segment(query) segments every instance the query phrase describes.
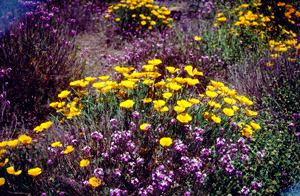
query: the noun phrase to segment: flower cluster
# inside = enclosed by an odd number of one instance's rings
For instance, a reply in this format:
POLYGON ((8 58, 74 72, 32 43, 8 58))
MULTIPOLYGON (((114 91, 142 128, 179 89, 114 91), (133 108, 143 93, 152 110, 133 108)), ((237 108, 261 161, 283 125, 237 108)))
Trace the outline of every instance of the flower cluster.
POLYGON ((171 21, 172 23, 173 19, 167 16, 169 16, 171 12, 165 7, 161 7, 157 5, 153 5, 153 0, 121 0, 119 4, 111 5, 107 11, 109 13, 104 16, 107 18, 115 20, 119 27, 120 32, 124 31, 128 31, 136 34, 140 30, 152 30, 154 27, 161 28, 164 26, 172 27, 171 21))

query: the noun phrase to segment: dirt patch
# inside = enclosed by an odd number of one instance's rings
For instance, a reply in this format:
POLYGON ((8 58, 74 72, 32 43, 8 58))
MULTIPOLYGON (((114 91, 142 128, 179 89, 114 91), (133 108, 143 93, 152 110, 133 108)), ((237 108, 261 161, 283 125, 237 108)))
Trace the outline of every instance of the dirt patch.
MULTIPOLYGON (((112 72, 112 68, 107 60, 108 57, 122 56, 125 52, 124 50, 124 46, 119 45, 111 38, 100 32, 98 33, 94 32, 90 32, 85 34, 79 35, 76 38, 75 45, 77 45, 80 52, 77 57, 85 64, 85 71, 90 75, 88 76, 94 77, 106 74, 110 74, 112 72)), ((128 43, 125 44, 128 45, 128 43)))

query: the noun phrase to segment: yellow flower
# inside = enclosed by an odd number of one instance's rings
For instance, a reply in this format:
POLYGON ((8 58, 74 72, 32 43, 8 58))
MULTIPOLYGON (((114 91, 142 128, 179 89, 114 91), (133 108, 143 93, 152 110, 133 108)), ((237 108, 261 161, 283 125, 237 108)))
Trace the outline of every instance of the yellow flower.
POLYGON ((149 65, 143 65, 143 68, 147 71, 151 72, 156 70, 157 69, 158 69, 155 65, 151 64, 149 65))
POLYGON ((211 80, 212 85, 217 88, 219 87, 223 87, 225 85, 221 82, 219 82, 211 80))
POLYGON ((83 87, 87 86, 89 83, 88 81, 83 81, 83 79, 80 83, 80 86, 83 87))
POLYGON ((22 170, 18 170, 17 173, 12 166, 7 168, 6 167, 7 173, 14 175, 16 175, 16 176, 20 174, 21 174, 22 170))
POLYGON ((236 102, 236 100, 234 99, 228 98, 224 98, 224 101, 228 104, 235 104, 236 102))
POLYGON ((59 102, 53 102, 48 105, 51 107, 56 108, 57 107, 59 102))
POLYGON ((130 80, 125 80, 121 82, 120 85, 121 86, 123 86, 127 88, 133 89, 135 85, 135 82, 129 81, 130 80))
POLYGON ((0 146, 1 148, 5 148, 7 144, 7 141, 2 141, 1 143, 0 141, 0 146))
POLYGON ((105 17, 106 18, 110 17, 110 15, 108 14, 106 14, 105 17))
POLYGON ((150 23, 152 26, 156 24, 156 22, 155 21, 151 21, 150 23))
POLYGON ((1 177, 0 180, 0 186, 4 185, 5 183, 5 178, 1 177))
POLYGON ((186 109, 184 107, 176 106, 175 105, 174 109, 176 112, 181 113, 186 109))
POLYGON ((196 41, 200 41, 201 39, 201 37, 195 36, 194 39, 196 41))
POLYGON ((193 70, 193 67, 189 65, 185 67, 185 69, 188 73, 190 76, 200 75, 201 77, 203 74, 203 73, 198 71, 195 67, 193 70))
POLYGON ((260 125, 253 122, 250 123, 254 130, 255 129, 261 129, 260 125))
POLYGON ((176 90, 176 91, 182 88, 182 86, 177 84, 178 83, 169 83, 165 86, 168 88, 172 90, 176 90))
POLYGON ((208 90, 212 91, 216 89, 216 87, 212 86, 205 86, 209 89, 208 90))
POLYGON ((220 104, 213 101, 209 101, 208 104, 212 107, 217 108, 221 108, 221 105, 220 104))
POLYGON ((187 123, 191 121, 192 119, 192 117, 187 113, 182 113, 178 115, 177 116, 177 120, 178 120, 183 123, 187 123))
POLYGON ((85 81, 86 79, 88 82, 92 82, 97 78, 93 77, 95 78, 89 77, 85 77, 85 81))
POLYGON ((133 14, 132 17, 135 18, 136 16, 136 14, 133 14))
POLYGON ((146 21, 141 21, 141 25, 146 25, 146 21))
POLYGON ((89 165, 90 161, 88 159, 84 159, 80 161, 80 167, 85 167, 89 165))
POLYGON ((157 65, 161 64, 163 62, 159 59, 155 59, 153 60, 149 60, 148 63, 156 66, 157 65))
POLYGON ((30 136, 25 135, 21 135, 21 137, 20 135, 18 139, 22 144, 27 145, 31 143, 32 139, 30 136))
POLYGON ((8 158, 5 158, 4 162, 0 162, 0 167, 4 167, 9 160, 8 158))
POLYGON ((250 110, 246 109, 244 109, 244 110, 249 117, 254 116, 258 115, 257 114, 257 112, 254 112, 250 110))
POLYGON ((220 123, 221 122, 221 118, 217 116, 213 115, 212 114, 211 119, 216 123, 220 123))
POLYGON ((150 98, 146 98, 142 101, 145 103, 149 103, 152 102, 152 99, 150 98))
POLYGON ((142 123, 144 124, 140 125, 140 129, 142 130, 146 130, 152 127, 151 126, 151 125, 146 123, 142 123))
POLYGON ((13 148, 17 146, 19 141, 20 140, 17 139, 9 141, 8 140, 7 145, 13 148))
POLYGON ((225 114, 225 115, 229 116, 233 116, 234 114, 234 110, 233 110, 229 108, 224 108, 223 111, 225 114))
POLYGON ((250 126, 246 124, 244 128, 242 128, 244 129, 239 132, 243 133, 241 134, 247 137, 250 135, 252 135, 253 131, 251 127, 252 126, 250 126))
POLYGON ((240 8, 246 8, 250 5, 248 4, 243 4, 238 7, 240 8))
POLYGON ((81 111, 77 111, 79 110, 75 107, 72 107, 71 106, 70 111, 65 112, 64 115, 68 117, 66 118, 69 119, 73 117, 81 114, 81 111))
POLYGON ((61 142, 57 141, 59 142, 55 142, 50 145, 53 147, 58 147, 62 146, 61 142))
POLYGON ((240 108, 236 106, 232 106, 232 108, 236 113, 239 109, 240 108))
POLYGON ((197 99, 188 99, 189 102, 193 104, 198 104, 200 101, 197 99))
POLYGON ((183 84, 187 81, 186 80, 185 78, 177 77, 175 79, 178 83, 183 84))
POLYGON ((67 146, 65 152, 64 150, 64 154, 67 154, 73 151, 75 149, 71 146, 67 146))
POLYGON ((206 94, 207 96, 211 98, 213 98, 217 96, 217 93, 212 91, 208 91, 207 89, 206 94))
POLYGON ((134 102, 131 100, 127 100, 125 101, 120 103, 120 107, 123 107, 128 109, 129 108, 133 106, 135 102, 134 102))
POLYGON ((89 183, 94 187, 98 187, 101 183, 101 179, 94 177, 93 177, 89 179, 89 183))
POLYGON ((126 73, 127 73, 135 68, 132 67, 128 68, 124 67, 122 68, 118 66, 117 65, 114 69, 120 73, 123 73, 121 74, 126 73))
POLYGON ((220 17, 222 18, 218 18, 217 21, 226 21, 226 17, 220 17))
POLYGON ((161 138, 159 142, 160 142, 160 145, 165 146, 170 146, 172 143, 172 139, 168 137, 165 137, 161 138))
POLYGON ((39 167, 28 170, 28 174, 35 177, 40 174, 41 174, 41 168, 37 168, 39 167))
POLYGON ((109 79, 110 76, 102 76, 97 78, 101 79, 99 80, 106 81, 108 79, 109 79))
POLYGON ((150 85, 154 83, 154 80, 146 79, 144 79, 143 83, 147 85, 150 85))
POLYGON ((118 21, 116 22, 120 21, 120 18, 116 18, 115 21, 118 21))
POLYGON ((169 92, 165 92, 167 93, 163 93, 163 97, 167 99, 171 97, 173 94, 169 92))
POLYGON ((169 72, 173 74, 181 69, 178 68, 172 67, 166 67, 166 68, 169 72))
POLYGON ((42 123, 40 126, 44 129, 49 129, 52 124, 52 122, 51 121, 47 121, 49 122, 42 123))
POLYGON ((80 86, 81 80, 77 80, 77 81, 70 82, 70 86, 80 86))
POLYGON ((162 113, 170 110, 167 108, 169 107, 165 106, 161 109, 158 109, 158 111, 162 113))
POLYGON ((187 85, 192 85, 199 84, 199 80, 197 79, 186 78, 185 81, 189 84, 187 85))
POLYGON ((1 149, 0 152, 0 160, 1 158, 6 152, 6 150, 5 149, 1 149))
POLYGON ((43 129, 41 126, 38 126, 33 129, 36 133, 37 133, 41 132, 43 129))
POLYGON ((66 90, 64 91, 63 91, 57 96, 61 98, 66 98, 70 93, 70 91, 66 90))
POLYGON ((192 106, 193 105, 189 102, 185 100, 178 100, 177 102, 178 106, 182 107, 183 108, 187 108, 192 106))
POLYGON ((209 112, 204 112, 203 116, 204 118, 208 118, 210 114, 209 112))
POLYGON ((106 85, 106 83, 104 82, 99 82, 97 83, 93 83, 93 85, 92 86, 98 89, 100 89, 106 85))

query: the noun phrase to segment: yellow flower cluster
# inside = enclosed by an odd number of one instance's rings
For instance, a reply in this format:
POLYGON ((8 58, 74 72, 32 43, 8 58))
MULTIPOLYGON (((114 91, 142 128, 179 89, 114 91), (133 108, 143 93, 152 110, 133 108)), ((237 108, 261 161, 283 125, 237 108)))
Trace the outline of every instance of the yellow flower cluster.
MULTIPOLYGON (((171 12, 165 7, 161 7, 157 5, 153 5, 153 0, 121 0, 119 4, 109 6, 108 8, 108 12, 111 13, 115 13, 118 17, 114 20, 118 22, 121 20, 127 20, 128 24, 133 21, 136 28, 146 28, 150 30, 153 29, 153 26, 158 25, 164 24, 168 26, 168 27, 172 27, 171 21, 172 23, 173 19, 171 18, 167 16, 169 16, 171 12)), ((110 18, 111 14, 106 14, 108 15, 105 15, 106 18, 110 18)))
MULTIPOLYGON (((266 33, 273 31, 280 31, 284 41, 269 40, 270 50, 275 53, 271 54, 272 59, 276 59, 279 55, 279 52, 286 52, 290 49, 300 50, 300 44, 294 38, 298 36, 291 30, 287 31, 280 25, 275 26, 275 18, 274 13, 270 11, 271 14, 268 16, 264 16, 263 14, 259 14, 260 7, 262 4, 259 0, 251 4, 243 4, 236 8, 229 14, 233 14, 238 18, 235 21, 234 26, 237 28, 231 28, 231 33, 235 33, 236 36, 239 36, 240 32, 244 30, 244 29, 248 29, 254 33, 259 34, 261 39, 270 37, 266 33)), ((292 5, 278 2, 276 6, 281 10, 285 10, 284 15, 289 23, 294 24, 296 23, 291 18, 300 18, 300 12, 295 10, 292 5)), ((226 20, 223 13, 219 13, 215 26, 220 24, 226 20)), ((268 66, 272 66, 271 61, 266 64, 268 66)), ((271 6, 269 6, 269 10, 273 10, 271 6)), ((289 58, 292 63, 295 60, 289 58)))
MULTIPOLYGON (((207 91, 206 89, 205 95, 200 95, 203 99, 208 98, 208 104, 211 108, 210 107, 210 112, 204 112, 202 116, 206 119, 214 121, 216 123, 220 123, 222 119, 221 120, 221 116, 225 114, 225 116, 231 117, 237 114, 237 113, 242 114, 244 110, 244 113, 249 117, 257 116, 257 112, 247 109, 247 107, 253 105, 253 102, 246 97, 241 95, 237 95, 235 89, 231 90, 223 84, 223 83, 211 80, 212 86, 207 86, 207 91), (215 102, 219 99, 219 103, 215 102), (244 109, 242 110, 240 108, 244 109)), ((241 133, 246 137, 252 134, 252 128, 248 126, 242 128, 241 133)), ((254 129, 258 129, 261 127, 253 122, 251 124, 254 129)))

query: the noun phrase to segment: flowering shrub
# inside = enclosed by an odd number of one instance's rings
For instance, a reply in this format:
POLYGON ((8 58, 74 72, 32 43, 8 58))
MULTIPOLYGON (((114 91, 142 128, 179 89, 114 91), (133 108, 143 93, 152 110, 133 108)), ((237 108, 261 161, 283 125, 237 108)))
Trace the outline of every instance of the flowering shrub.
MULTIPOLYGON (((52 113, 47 121, 35 122, 37 126, 28 130, 15 130, 11 126, 0 132, 0 192, 4 195, 27 193, 34 195, 206 195, 269 195, 278 193, 282 189, 300 179, 300 158, 297 153, 300 149, 299 117, 296 107, 287 107, 285 99, 295 106, 297 105, 298 65, 297 53, 293 53, 293 59, 279 57, 274 62, 274 66, 267 67, 270 74, 264 74, 263 69, 256 69, 259 73, 256 77, 278 77, 271 70, 276 71, 280 68, 278 60, 288 61, 291 68, 284 66, 281 71, 288 73, 288 77, 280 74, 276 82, 271 81, 270 88, 265 88, 273 93, 271 99, 263 95, 261 100, 266 101, 259 106, 256 101, 238 93, 244 91, 252 96, 251 82, 257 82, 254 74, 248 70, 250 59, 263 65, 269 60, 268 52, 283 52, 274 40, 273 47, 265 47, 263 51, 257 51, 257 46, 250 49, 238 44, 241 38, 236 37, 233 33, 228 35, 229 29, 216 26, 188 34, 181 29, 171 28, 159 31, 155 28, 145 36, 135 39, 131 48, 126 48, 124 55, 111 56, 104 54, 99 55, 107 59, 105 67, 110 67, 112 74, 91 74, 87 77, 82 76, 66 80, 56 91, 47 92, 54 102, 49 103, 52 113), (234 78, 242 88, 232 87, 233 81, 225 81, 228 76, 223 67, 240 64, 233 71, 239 68, 246 73, 247 79, 234 78), (267 107, 277 104, 272 113, 267 111, 267 107), (279 84, 285 85, 285 90, 279 88, 279 84), (274 111, 278 111, 279 116, 273 115, 274 111), (279 93, 278 100, 273 98, 279 93), (282 118, 286 113, 290 117, 282 118)), ((103 20, 106 14, 102 13, 101 9, 91 2, 82 4, 77 1, 65 1, 63 5, 57 0, 53 0, 38 6, 37 13, 27 14, 28 23, 18 24, 19 29, 27 29, 18 39, 36 42, 27 27, 32 19, 38 23, 34 16, 38 15, 48 28, 57 27, 54 21, 70 15, 71 20, 62 20, 63 31, 52 31, 51 38, 47 37, 47 31, 40 33, 53 43, 58 43, 58 51, 71 50, 63 39, 72 38, 86 26, 76 26, 85 16, 78 14, 83 6, 86 12, 99 12, 92 21, 103 20), (64 29, 68 36, 64 37, 64 29)), ((139 5, 129 0, 119 3, 119 9, 112 5, 109 18, 115 17, 121 9, 139 5)), ((53 72, 48 72, 46 63, 38 69, 44 82, 53 72)), ((235 25, 222 18, 231 11, 229 6, 217 19, 221 25, 235 25)), ((99 28, 114 29, 120 21, 114 20, 108 23, 101 23, 99 28)), ((36 50, 45 56, 47 62, 58 62, 59 57, 50 59, 41 51, 45 47, 39 46, 36 50)), ((253 39, 253 45, 265 46, 261 39, 253 39)), ((292 48, 298 46, 290 39, 286 44, 292 48)), ((245 32, 254 34, 254 28, 245 27, 245 32)), ((152 1, 140 7, 147 10, 152 1)), ((72 66, 71 58, 68 53, 64 53, 72 66)), ((84 50, 79 56, 84 57, 88 50, 84 50)), ((252 17, 249 12, 245 12, 247 19, 252 17)), ((241 5, 239 9, 245 9, 247 5, 241 5)), ((293 52, 298 50, 287 48, 293 52)), ((47 41, 41 43, 47 45, 47 41)))
POLYGON ((165 7, 161 7, 157 5, 153 5, 153 0, 121 0, 119 4, 109 6, 108 13, 104 16, 111 20, 115 20, 118 27, 116 30, 120 33, 124 33, 129 32, 136 34, 139 32, 147 30, 151 30, 154 28, 163 29, 165 26, 172 27, 171 21, 172 23, 173 19, 169 17, 170 11, 165 7))
MULTIPOLYGON (((191 66, 185 66, 185 79, 177 76, 181 71, 170 66, 166 72, 164 80, 156 80, 161 74, 155 71, 156 67, 162 63, 159 59, 149 61, 144 67, 145 72, 135 72, 131 68, 119 67, 114 68, 119 73, 120 81, 109 80, 105 75, 98 78, 89 77, 69 83, 74 88, 72 92, 64 91, 57 96, 62 100, 50 104, 58 113, 58 117, 52 117, 56 127, 52 129, 52 122, 44 122, 33 130, 39 134, 45 134, 48 148, 46 159, 52 171, 82 184, 82 191, 93 192, 92 187, 101 187, 97 190, 104 194, 108 191, 112 195, 119 193, 124 194, 153 195, 175 192, 179 194, 187 193, 194 194, 207 193, 208 187, 215 183, 214 178, 225 175, 230 179, 235 178, 243 179, 242 172, 243 168, 242 163, 247 162, 252 155, 249 150, 251 143, 251 138, 258 134, 257 130, 262 128, 252 119, 258 114, 249 109, 254 104, 249 99, 231 90, 222 83, 212 80, 204 94, 197 95, 193 92, 199 84, 198 78, 204 74, 191 66), (72 167, 77 168, 78 179, 67 173, 72 167), (62 162, 66 168, 58 167, 52 163, 62 162), (196 184, 194 188, 190 188, 189 184, 196 184), (69 131, 62 127, 69 127, 69 131), (64 132, 52 131, 56 129, 64 132), (68 163, 68 159, 75 160, 68 163)), ((18 139, 25 145, 29 145, 31 141, 27 136, 23 136, 18 139)), ((250 184, 235 190, 241 193, 247 192, 252 185, 250 184)), ((30 170, 29 175, 40 175, 40 169, 30 170)), ((262 187, 261 182, 255 182, 257 191, 262 187)), ((263 150, 260 159, 265 156, 263 150)), ((58 177, 49 174, 53 179, 58 177)), ((226 177, 222 182, 228 182, 226 177)))

